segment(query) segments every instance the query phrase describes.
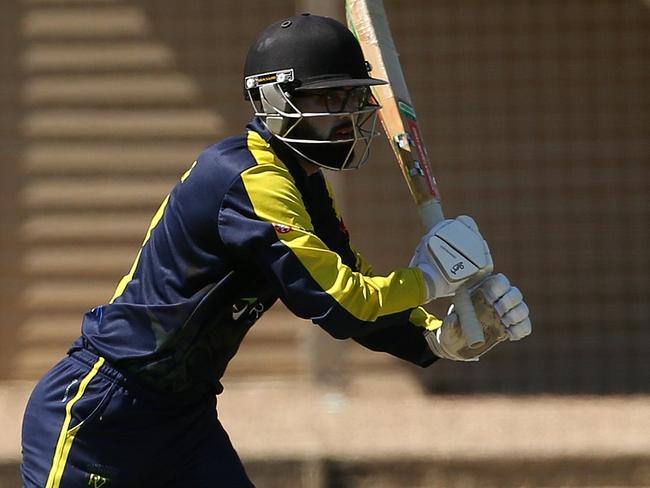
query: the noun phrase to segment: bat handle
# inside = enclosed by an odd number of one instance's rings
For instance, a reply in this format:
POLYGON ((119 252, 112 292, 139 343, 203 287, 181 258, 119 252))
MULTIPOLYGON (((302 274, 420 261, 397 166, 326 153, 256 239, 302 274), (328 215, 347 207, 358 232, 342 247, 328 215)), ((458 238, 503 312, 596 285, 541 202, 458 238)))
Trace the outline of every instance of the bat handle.
MULTIPOLYGON (((455 310, 458 315, 464 337, 470 349, 480 348, 485 342, 485 337, 480 323, 478 319, 470 297, 469 290, 464 286, 457 289, 453 301, 455 310)), ((425 228, 430 229, 437 223, 444 219, 442 208, 439 200, 435 199, 431 199, 418 205, 420 219, 425 228)))
POLYGON ((457 289, 453 299, 454 307, 455 311, 458 315, 462 331, 466 341, 470 349, 475 349, 481 347, 485 342, 485 337, 471 300, 469 290, 464 286, 457 289))

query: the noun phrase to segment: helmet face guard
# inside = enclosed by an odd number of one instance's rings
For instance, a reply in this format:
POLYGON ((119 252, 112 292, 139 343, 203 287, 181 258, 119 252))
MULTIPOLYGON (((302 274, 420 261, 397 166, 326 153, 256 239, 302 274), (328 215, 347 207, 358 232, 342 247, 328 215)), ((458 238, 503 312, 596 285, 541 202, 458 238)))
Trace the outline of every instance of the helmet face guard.
POLYGON ((304 13, 273 24, 263 31, 249 50, 244 69, 244 96, 252 103, 256 117, 260 117, 271 133, 307 161, 334 170, 359 168, 367 159, 370 143, 376 133, 376 117, 379 106, 370 94, 370 86, 383 84, 387 82, 369 76, 370 66, 365 60, 359 43, 347 27, 333 19, 304 13), (300 96, 323 96, 322 111, 301 110, 300 96), (346 130, 324 136, 315 128, 329 117, 333 127, 345 126, 346 130), (329 94, 339 94, 330 100, 329 94))
MULTIPOLYGON (((333 170, 357 169, 367 161, 372 140, 377 134, 377 111, 380 107, 372 97, 368 85, 345 89, 345 97, 334 98, 323 95, 325 111, 319 112, 308 112, 301 110, 295 100, 301 96, 310 96, 310 90, 292 94, 284 91, 280 83, 268 83, 253 87, 255 83, 247 78, 247 85, 259 90, 258 96, 248 95, 256 116, 260 117, 265 125, 272 134, 305 160, 322 167, 333 170), (334 137, 330 134, 326 139, 309 129, 309 121, 318 119, 331 119, 340 122, 335 126, 348 126, 352 129, 348 136, 334 137)), ((341 89, 330 88, 331 93, 339 92, 341 89)))

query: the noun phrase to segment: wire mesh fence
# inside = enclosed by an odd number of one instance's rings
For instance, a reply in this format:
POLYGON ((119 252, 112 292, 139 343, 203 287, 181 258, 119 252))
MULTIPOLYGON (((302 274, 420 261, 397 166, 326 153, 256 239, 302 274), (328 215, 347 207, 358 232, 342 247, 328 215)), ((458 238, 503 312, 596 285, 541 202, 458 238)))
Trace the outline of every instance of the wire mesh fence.
MULTIPOLYGON (((614 392, 648 391, 650 385, 649 334, 650 300, 648 237, 650 173, 649 103, 650 6, 644 2, 576 1, 527 2, 409 2, 408 8, 397 2, 386 2, 395 36, 449 215, 466 212, 475 215, 491 245, 497 266, 522 288, 530 305, 535 331, 525 343, 495 351, 474 368, 448 364, 425 373, 431 388, 505 391, 614 392)), ((404 243, 404 237, 418 231, 389 233, 395 213, 410 213, 405 204, 385 213, 375 211, 374 205, 392 206, 384 197, 391 182, 375 193, 372 186, 354 214, 354 228, 362 227, 374 212, 374 221, 357 233, 383 249, 383 256, 400 255, 406 261, 411 242, 404 243)), ((351 197, 363 182, 362 174, 349 188, 351 197)), ((377 167, 368 167, 374 185, 377 167)), ((386 169, 386 179, 398 178, 386 169)))
MULTIPOLYGON (((441 364, 420 374, 425 384, 434 391, 575 392, 649 392, 650 299, 649 204, 650 171, 649 112, 650 5, 645 1, 581 0, 505 1, 384 1, 448 214, 468 213, 475 216, 492 247, 497 269, 506 273, 523 290, 531 309, 535 333, 522 344, 498 348, 476 365, 441 364)), ((114 2, 27 2, 9 18, 31 15, 37 10, 49 11, 47 28, 65 9, 80 8, 99 24, 110 15, 119 16, 116 6, 138 10, 131 23, 121 23, 119 38, 91 31, 94 46, 144 42, 152 54, 137 72, 156 76, 171 70, 187 75, 198 88, 192 102, 219 116, 218 132, 192 136, 180 126, 184 139, 172 132, 164 139, 196 144, 196 152, 217 138, 242 131, 251 111, 242 98, 241 74, 247 46, 264 26, 294 12, 296 1, 260 0, 249 2, 122 0, 114 2)), ((406 264, 421 233, 411 202, 385 141, 378 140, 370 163, 359 172, 339 178, 341 197, 354 243, 381 272, 406 264)), ((19 81, 29 76, 24 63, 5 75, 15 89, 3 92, 3 105, 15 108, 1 115, 4 127, 19 127, 25 115, 15 107, 19 81)), ((34 40, 17 35, 2 46, 2 56, 55 42, 51 33, 34 40)), ((3 254, 3 286, 9 287, 14 275, 12 252, 3 254)), ((116 138, 105 136, 100 142, 123 147, 126 136, 132 146, 140 143, 130 133, 116 138)), ((152 99, 143 108, 169 110, 185 107, 183 99, 173 106, 152 99)), ((34 140, 3 130, 3 145, 16 138, 29 150, 34 140)), ((86 43, 78 34, 64 41, 70 45, 86 43)), ((150 145, 159 141, 149 133, 141 141, 150 145)), ((14 199, 2 207, 15 210, 20 204, 14 199)), ((188 165, 186 160, 177 162, 179 172, 188 165)), ((437 304, 435 311, 442 314, 445 307, 437 304)), ((11 160, 21 159, 18 148, 11 160)))

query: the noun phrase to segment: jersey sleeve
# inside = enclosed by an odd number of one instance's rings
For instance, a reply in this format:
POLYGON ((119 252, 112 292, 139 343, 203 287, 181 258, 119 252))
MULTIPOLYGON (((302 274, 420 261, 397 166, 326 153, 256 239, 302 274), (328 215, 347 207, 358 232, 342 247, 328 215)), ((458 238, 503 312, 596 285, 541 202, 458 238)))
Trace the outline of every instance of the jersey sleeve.
POLYGON ((289 171, 285 168, 261 162, 243 172, 233 184, 223 200, 218 221, 220 239, 231 254, 242 261, 252 260, 272 284, 287 307, 298 316, 311 320, 338 338, 361 337, 374 329, 387 326, 381 318, 400 314, 407 321, 412 309, 425 301, 425 283, 420 271, 413 268, 398 269, 386 276, 368 276, 351 268, 315 234, 310 217, 289 171))
POLYGON ((410 311, 407 316, 397 315, 380 319, 383 323, 381 327, 377 328, 362 336, 353 338, 356 342, 370 350, 387 353, 422 367, 427 367, 439 358, 433 354, 424 337, 425 329, 434 330, 442 325, 441 321, 421 307, 416 307, 410 311))

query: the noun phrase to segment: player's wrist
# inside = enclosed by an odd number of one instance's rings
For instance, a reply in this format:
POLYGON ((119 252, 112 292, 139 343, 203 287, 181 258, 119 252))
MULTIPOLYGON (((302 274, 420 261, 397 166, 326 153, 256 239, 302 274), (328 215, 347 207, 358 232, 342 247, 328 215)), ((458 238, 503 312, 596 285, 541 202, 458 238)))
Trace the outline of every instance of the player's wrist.
POLYGON ((416 248, 410 266, 420 268, 428 287, 428 297, 427 302, 434 299, 453 295, 465 282, 476 279, 480 276, 490 272, 492 268, 492 261, 488 247, 472 218, 465 216, 461 216, 456 219, 443 220, 425 234, 416 248))
POLYGON ((441 278, 440 274, 428 263, 425 262, 417 264, 417 268, 421 273, 425 290, 425 301, 422 303, 427 303, 435 299, 451 296, 453 295, 453 290, 448 285, 445 280, 441 278))

